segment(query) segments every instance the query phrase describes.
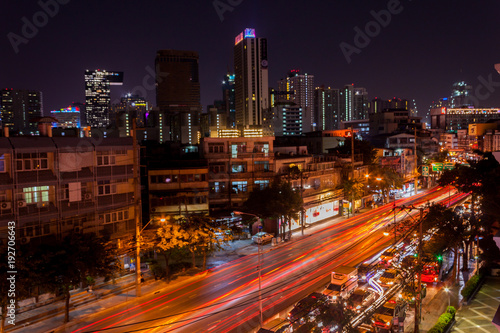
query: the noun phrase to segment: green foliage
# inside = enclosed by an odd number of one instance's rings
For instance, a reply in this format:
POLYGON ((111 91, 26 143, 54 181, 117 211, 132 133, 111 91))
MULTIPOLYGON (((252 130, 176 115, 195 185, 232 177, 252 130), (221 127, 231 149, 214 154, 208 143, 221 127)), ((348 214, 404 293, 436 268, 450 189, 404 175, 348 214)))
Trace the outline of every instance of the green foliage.
POLYGON ((431 333, 443 333, 446 329, 447 327, 453 319, 456 311, 454 307, 450 306, 449 306, 447 310, 447 312, 443 313, 439 318, 437 323, 427 332, 431 333))
POLYGON ((361 199, 364 191, 364 183, 358 180, 354 179, 344 180, 344 198, 345 198, 350 201, 354 199, 355 200, 361 199))
POLYGON ((477 286, 479 282, 481 277, 478 275, 474 275, 467 281, 464 287, 461 292, 461 295, 465 298, 467 301, 472 294, 477 286))

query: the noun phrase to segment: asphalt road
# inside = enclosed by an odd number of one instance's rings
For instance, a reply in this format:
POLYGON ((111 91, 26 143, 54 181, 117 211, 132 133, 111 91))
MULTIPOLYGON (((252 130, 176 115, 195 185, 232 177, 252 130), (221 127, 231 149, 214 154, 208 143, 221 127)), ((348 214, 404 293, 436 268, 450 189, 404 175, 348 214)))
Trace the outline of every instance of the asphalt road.
MULTIPOLYGON (((104 312, 93 317, 93 320, 74 328, 71 332, 108 332, 112 333, 139 332, 249 332, 259 326, 260 317, 259 302, 259 255, 255 254, 232 261, 185 283, 176 290, 144 297, 136 304, 111 313, 104 312)), ((324 228, 312 234, 261 254, 260 259, 262 268, 261 275, 262 304, 264 321, 279 312, 285 310, 309 293, 327 284, 334 267, 341 265, 356 265, 370 258, 393 243, 394 237, 382 235, 388 225, 394 222, 393 204, 391 203, 356 216, 343 220, 337 219, 334 224, 326 222, 324 228)), ((396 200, 396 205, 419 205, 435 201, 449 201, 449 189, 437 188, 407 199, 396 200)), ((396 219, 408 218, 408 212, 398 212, 396 219)), ((460 195, 451 195, 452 201, 458 199, 460 195)))

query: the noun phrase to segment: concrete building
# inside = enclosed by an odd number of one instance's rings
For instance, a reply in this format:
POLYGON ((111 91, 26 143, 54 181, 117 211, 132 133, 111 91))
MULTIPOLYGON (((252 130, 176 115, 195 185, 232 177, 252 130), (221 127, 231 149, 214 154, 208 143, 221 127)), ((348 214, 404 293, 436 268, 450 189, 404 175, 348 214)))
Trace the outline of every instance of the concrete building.
POLYGON ((79 107, 70 107, 58 110, 54 110, 50 112, 51 116, 58 120, 56 127, 65 129, 70 128, 81 128, 80 124, 81 114, 79 107))
POLYGON ((126 241, 130 241, 135 230, 135 217, 137 213, 134 206, 133 147, 132 138, 110 139, 55 137, 1 137, 0 143, 0 234, 4 245, 7 237, 7 221, 15 221, 17 237, 20 243, 48 243, 57 238, 61 238, 72 232, 91 232, 103 237, 108 237, 120 247, 126 241))
POLYGON ((314 75, 306 74, 308 73, 301 74, 299 70, 291 70, 285 79, 278 81, 278 89, 280 93, 276 102, 280 102, 290 104, 294 104, 301 109, 302 124, 301 125, 302 128, 301 133, 307 133, 316 130, 318 121, 315 116, 314 111, 315 110, 314 103, 314 75))
POLYGON ((0 109, 0 118, 2 127, 8 127, 12 130, 25 135, 32 135, 37 134, 37 118, 43 117, 43 106, 42 95, 41 91, 5 88, 1 90, 0 109))
POLYGON ((451 108, 443 107, 441 108, 435 108, 431 109, 431 129, 441 129, 447 131, 456 131, 462 129, 468 129, 469 124, 480 123, 485 123, 491 120, 500 120, 500 108, 451 108))
POLYGON ((304 109, 298 105, 282 103, 278 102, 275 107, 274 132, 276 136, 301 136, 304 132, 304 119, 303 121, 304 113, 304 109))
POLYGON ((148 175, 149 217, 152 218, 162 218, 168 216, 180 216, 188 214, 209 214, 209 205, 208 198, 209 194, 208 179, 208 168, 205 160, 182 160, 176 161, 168 160, 165 166, 150 166, 147 171, 148 175))
POLYGON ((164 121, 171 131, 171 140, 185 144, 198 144, 199 126, 198 120, 201 113, 199 71, 199 57, 198 52, 192 51, 168 50, 158 50, 155 59, 156 73, 156 96, 157 106, 163 114, 164 121))
POLYGON ((252 126, 262 127, 263 121, 263 114, 270 108, 268 78, 268 70, 267 39, 256 37, 255 29, 251 29, 247 28, 235 38, 234 54, 235 94, 235 104, 236 126, 248 128, 252 126))
POLYGON ((339 116, 340 109, 339 102, 339 89, 326 88, 324 87, 317 87, 314 92, 315 118, 318 130, 323 131, 335 130, 339 128, 339 116))
POLYGON ((246 201, 252 189, 268 186, 274 177, 273 168, 274 157, 273 152, 273 137, 233 137, 229 138, 203 138, 201 145, 201 153, 208 163, 209 200, 210 210, 212 212, 227 210, 239 207, 246 201))
POLYGON ((372 113, 369 118, 370 124, 370 136, 373 137, 379 135, 386 134, 410 132, 414 131, 414 128, 422 129, 424 125, 420 122, 421 118, 419 117, 414 117, 410 116, 410 111, 407 109, 384 109, 382 112, 372 113))

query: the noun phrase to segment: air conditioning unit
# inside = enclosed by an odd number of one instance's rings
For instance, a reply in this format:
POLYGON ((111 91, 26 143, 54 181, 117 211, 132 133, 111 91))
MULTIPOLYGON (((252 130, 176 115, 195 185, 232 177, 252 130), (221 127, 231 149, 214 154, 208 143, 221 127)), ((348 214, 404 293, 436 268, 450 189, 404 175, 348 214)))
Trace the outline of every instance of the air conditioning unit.
POLYGON ((92 198, 92 194, 90 193, 85 193, 84 195, 84 199, 87 200, 91 200, 92 198))
POLYGON ((30 242, 30 237, 22 237, 20 240, 20 242, 22 245, 26 244, 30 242))
POLYGON ((11 202, 3 202, 0 204, 0 208, 3 210, 11 209, 12 205, 11 202))
POLYGON ((27 205, 26 201, 23 200, 19 200, 17 203, 18 207, 26 207, 27 205))

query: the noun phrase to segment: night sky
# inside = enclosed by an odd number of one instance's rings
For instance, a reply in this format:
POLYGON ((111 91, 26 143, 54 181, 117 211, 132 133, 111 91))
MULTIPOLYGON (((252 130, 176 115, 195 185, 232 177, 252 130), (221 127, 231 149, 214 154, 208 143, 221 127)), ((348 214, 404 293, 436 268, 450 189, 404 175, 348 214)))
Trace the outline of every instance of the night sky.
POLYGON ((500 75, 494 71, 494 63, 500 63, 500 2, 496 0, 472 1, 437 1, 401 0, 392 15, 390 23, 376 31, 377 25, 372 25, 370 41, 351 56, 348 64, 339 45, 343 42, 354 46, 355 26, 364 31, 367 23, 375 20, 371 13, 387 9, 399 1, 323 0, 294 1, 228 0, 214 1, 233 9, 218 15, 213 0, 142 1, 105 1, 61 0, 57 12, 45 22, 40 3, 57 1, 2 1, 1 39, 0 88, 36 89, 43 92, 45 112, 65 107, 73 101, 84 102, 84 69, 98 69, 124 72, 124 85, 112 87, 112 102, 127 92, 145 91, 147 100, 155 105, 155 93, 151 86, 156 50, 163 49, 196 50, 200 56, 201 101, 204 110, 215 99, 221 99, 221 81, 228 68, 232 69, 234 37, 248 27, 255 28, 258 36, 268 38, 270 87, 277 87, 276 81, 285 76, 288 70, 297 69, 315 75, 315 84, 339 88, 351 83, 368 90, 370 100, 376 97, 387 99, 394 96, 416 100, 421 116, 433 100, 449 96, 453 82, 464 79, 475 87, 492 76, 493 85, 480 91, 481 106, 500 106, 500 75), (23 35, 23 17, 32 24, 35 15, 40 28, 30 36, 23 35), (9 38, 27 38, 14 49, 9 38))

